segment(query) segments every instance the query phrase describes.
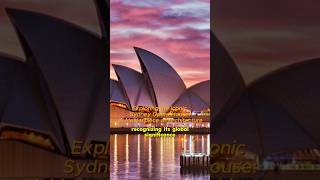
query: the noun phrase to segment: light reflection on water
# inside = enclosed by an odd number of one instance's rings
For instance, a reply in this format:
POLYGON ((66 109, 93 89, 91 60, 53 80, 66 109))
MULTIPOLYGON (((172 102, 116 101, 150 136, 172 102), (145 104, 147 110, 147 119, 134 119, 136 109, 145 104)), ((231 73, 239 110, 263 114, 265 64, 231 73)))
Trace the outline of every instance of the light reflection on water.
POLYGON ((173 179, 177 180, 182 179, 210 179, 209 174, 199 174, 195 175, 191 174, 180 174, 180 154, 183 152, 196 152, 209 153, 210 145, 209 135, 178 135, 174 138, 167 137, 157 138, 150 138, 142 135, 130 134, 115 134, 110 136, 110 145, 111 151, 110 165, 111 179, 115 180, 130 179, 173 179))

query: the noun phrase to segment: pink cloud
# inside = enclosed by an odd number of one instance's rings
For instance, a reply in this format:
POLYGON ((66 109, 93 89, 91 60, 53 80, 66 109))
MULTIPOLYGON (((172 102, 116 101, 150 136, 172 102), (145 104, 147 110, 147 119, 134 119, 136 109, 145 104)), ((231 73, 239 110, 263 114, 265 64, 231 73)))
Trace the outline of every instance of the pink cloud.
MULTIPOLYGON (((161 5, 154 7, 144 7, 127 4, 117 1, 110 2, 112 11, 111 16, 114 15, 111 22, 111 63, 124 65, 140 71, 139 62, 133 49, 134 45, 148 50, 158 55, 168 62, 172 66, 174 67, 188 86, 204 80, 208 80, 210 76, 210 38, 209 29, 204 30, 196 29, 197 23, 205 23, 209 26, 208 17, 205 18, 191 13, 182 13, 178 12, 167 14, 168 8, 176 4, 182 4, 187 2, 183 0, 171 2, 169 7, 165 5, 161 5), (194 24, 195 28, 186 25, 194 24), (138 29, 139 31, 132 32, 133 29, 138 29)), ((113 70, 110 76, 114 77, 113 70)))
POLYGON ((112 20, 111 25, 113 29, 122 28, 128 28, 133 27, 138 28, 136 27, 151 29, 157 29, 168 26, 176 26, 180 24, 186 23, 199 22, 206 22, 202 18, 194 17, 177 17, 166 16, 162 13, 167 9, 161 6, 156 8, 152 7, 138 7, 136 6, 123 4, 122 2, 117 2, 115 3, 111 3, 111 8, 115 14, 115 18, 120 20, 112 20))
MULTIPOLYGON (((111 53, 111 63, 126 65, 130 67, 140 67, 132 64, 139 64, 138 60, 134 52, 132 47, 135 46, 139 47, 144 48, 160 56, 176 69, 176 70, 182 77, 185 82, 189 85, 205 80, 209 79, 210 73, 209 69, 210 65, 210 51, 209 47, 202 47, 200 43, 209 43, 209 39, 201 39, 197 37, 192 37, 184 39, 162 39, 156 36, 139 34, 134 36, 112 39, 111 44, 111 49, 120 51, 124 47, 128 47, 132 49, 131 53, 111 53), (194 78, 192 78, 192 83, 190 83, 191 77, 187 78, 183 72, 188 71, 207 71, 203 74, 194 74, 194 78)), ((176 34, 172 33, 172 37, 176 34)))

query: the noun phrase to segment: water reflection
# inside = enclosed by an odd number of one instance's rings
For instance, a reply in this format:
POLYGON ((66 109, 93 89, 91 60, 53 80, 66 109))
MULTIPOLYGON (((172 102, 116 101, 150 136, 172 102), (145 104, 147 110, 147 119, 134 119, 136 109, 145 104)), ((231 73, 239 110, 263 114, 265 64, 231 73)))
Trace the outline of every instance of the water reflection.
POLYGON ((129 141, 129 136, 127 133, 126 137, 126 141, 125 145, 126 143, 125 150, 126 150, 125 157, 126 157, 125 162, 125 179, 128 179, 129 167, 129 144, 128 139, 129 141))
MULTIPOLYGON (((113 145, 114 149, 113 154, 114 156, 113 155, 113 160, 114 164, 113 162, 114 171, 118 171, 118 160, 117 156, 118 158, 117 151, 117 134, 113 135, 114 137, 113 145)), ((117 174, 114 174, 114 175, 117 180, 117 174)))
POLYGON ((125 135, 116 134, 111 136, 111 140, 110 144, 113 151, 111 151, 111 160, 110 165, 111 179, 117 180, 124 179, 176 179, 174 180, 183 179, 210 179, 209 174, 196 174, 198 175, 190 174, 180 174, 180 166, 179 157, 182 152, 200 152, 207 153, 210 147, 209 135, 178 135, 174 138, 163 137, 161 138, 150 138, 140 135, 127 134, 125 135))

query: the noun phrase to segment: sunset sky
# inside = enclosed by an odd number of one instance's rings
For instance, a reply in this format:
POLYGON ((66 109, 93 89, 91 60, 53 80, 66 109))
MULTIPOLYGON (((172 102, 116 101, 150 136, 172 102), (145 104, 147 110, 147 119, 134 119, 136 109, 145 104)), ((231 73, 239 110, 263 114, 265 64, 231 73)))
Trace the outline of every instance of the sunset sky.
MULTIPOLYGON (((160 56, 176 69, 188 86, 204 80, 208 80, 210 72, 209 63, 209 21, 210 7, 209 0, 163 0, 159 1, 151 0, 110 0, 111 4, 111 63, 123 65, 133 68, 140 71, 138 60, 133 50, 133 46, 144 48, 160 56)), ((24 56, 20 45, 13 28, 5 11, 5 7, 20 8, 38 12, 54 16, 76 24, 90 31, 100 34, 99 25, 93 0, 48 0, 44 1, 36 0, 0 0, 0 52, 4 52, 15 55, 20 57, 24 56)), ((111 66, 111 77, 115 78, 114 72, 111 66)))
MULTIPOLYGON (((201 81, 208 80, 210 75, 210 36, 209 32, 210 28, 210 9, 209 0, 164 0, 160 1, 142 0, 137 1, 133 0, 111 0, 111 63, 123 65, 140 71, 140 67, 139 62, 133 48, 135 46, 143 48, 152 52, 158 55, 168 62, 178 73, 183 79, 187 86, 192 85, 201 81)), ((117 79, 111 66, 111 78, 117 79)))
MULTIPOLYGON (((214 0, 213 5, 213 13, 214 31, 218 37, 224 44, 234 58, 247 82, 250 82, 266 73, 289 64, 311 58, 320 57, 320 26, 319 22, 320 16, 320 1, 310 0, 299 1, 295 0, 243 0, 239 1, 229 0, 214 0)), ((160 55, 173 66, 189 85, 209 78, 209 50, 208 35, 207 31, 209 27, 209 0, 144 0, 121 0, 112 0, 111 8, 112 12, 112 40, 111 44, 112 50, 112 63, 122 64, 139 70, 138 62, 131 46, 139 46, 160 55)), ((10 54, 23 57, 23 52, 13 28, 3 8, 7 7, 20 8, 48 14, 76 24, 90 31, 100 33, 94 4, 92 0, 0 0, 0 51, 10 54)), ((114 73, 112 69, 112 77, 114 73)))

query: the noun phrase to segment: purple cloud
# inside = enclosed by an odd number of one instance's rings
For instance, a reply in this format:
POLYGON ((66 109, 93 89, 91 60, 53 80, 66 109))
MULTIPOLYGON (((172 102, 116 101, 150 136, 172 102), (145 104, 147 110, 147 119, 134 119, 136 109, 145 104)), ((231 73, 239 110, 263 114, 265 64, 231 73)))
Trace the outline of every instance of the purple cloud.
MULTIPOLYGON (((209 2, 205 1, 201 2, 192 0, 183 0, 155 2, 151 3, 146 1, 140 1, 136 4, 129 0, 123 1, 111 0, 111 63, 125 65, 139 70, 139 63, 133 50, 133 46, 144 48, 160 56, 173 66, 183 79, 188 86, 201 81, 209 79, 210 69, 209 70, 210 58, 210 35, 209 31, 210 23, 210 16, 209 18, 210 9, 209 2)), ((116 78, 112 69, 111 78, 116 78)))

